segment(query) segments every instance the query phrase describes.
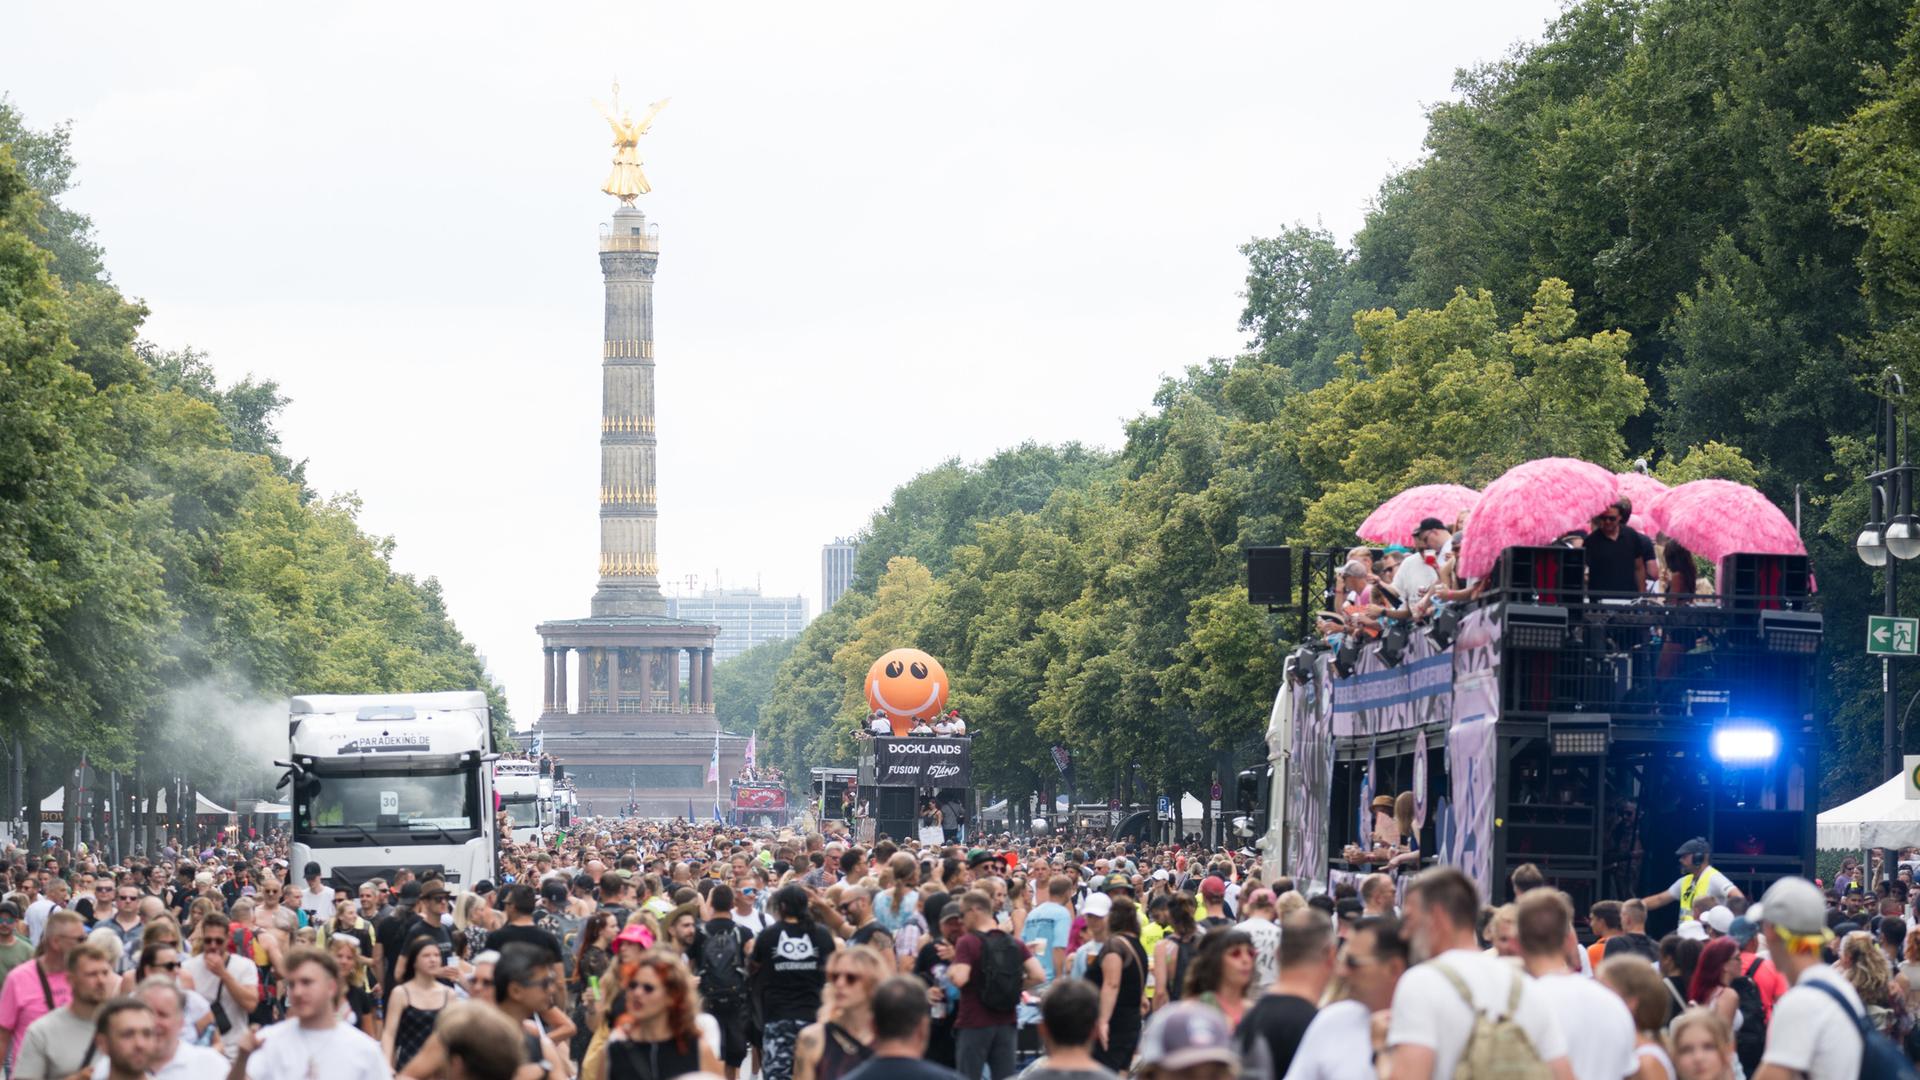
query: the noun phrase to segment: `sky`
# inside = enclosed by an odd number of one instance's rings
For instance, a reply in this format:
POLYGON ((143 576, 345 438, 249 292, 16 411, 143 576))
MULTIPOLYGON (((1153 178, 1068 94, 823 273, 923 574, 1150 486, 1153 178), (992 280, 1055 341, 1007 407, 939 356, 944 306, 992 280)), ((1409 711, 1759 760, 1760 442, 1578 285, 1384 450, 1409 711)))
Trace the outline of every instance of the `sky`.
POLYGON ((452 615, 502 683, 522 728, 541 706, 539 621, 585 616, 596 576, 601 289, 595 235, 617 204, 603 193, 611 134, 593 106, 617 82, 632 107, 671 97, 640 146, 654 190, 639 202, 662 236, 655 301, 661 569, 668 589, 753 586, 820 605, 820 545, 858 531, 898 484, 950 457, 973 462, 1026 440, 1116 447, 1164 375, 1241 348, 1242 243, 1305 221, 1349 239, 1388 172, 1419 159, 1426 107, 1449 98, 1456 69, 1500 58, 1559 12, 1558 0, 1306 4, 1198 3, 359 4, 25 5, 0 41, 0 88, 37 128, 71 120, 78 176, 69 204, 93 216, 114 281, 153 308, 144 335, 161 346, 203 349, 224 379, 273 378, 292 400, 280 423, 286 447, 322 494, 357 493, 364 528, 394 538, 399 569, 441 579, 452 615))

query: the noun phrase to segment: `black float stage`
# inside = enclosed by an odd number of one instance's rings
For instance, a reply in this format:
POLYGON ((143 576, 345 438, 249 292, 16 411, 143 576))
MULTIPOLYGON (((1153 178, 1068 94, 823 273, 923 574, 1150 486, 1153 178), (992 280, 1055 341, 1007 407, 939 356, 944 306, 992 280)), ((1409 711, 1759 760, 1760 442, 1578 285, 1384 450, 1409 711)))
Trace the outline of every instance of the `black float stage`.
POLYGON ((868 803, 877 834, 898 840, 919 835, 918 815, 921 804, 930 798, 938 803, 959 802, 969 823, 977 818, 971 783, 971 739, 963 737, 903 737, 881 736, 864 741, 858 765, 858 782, 862 799, 868 803))

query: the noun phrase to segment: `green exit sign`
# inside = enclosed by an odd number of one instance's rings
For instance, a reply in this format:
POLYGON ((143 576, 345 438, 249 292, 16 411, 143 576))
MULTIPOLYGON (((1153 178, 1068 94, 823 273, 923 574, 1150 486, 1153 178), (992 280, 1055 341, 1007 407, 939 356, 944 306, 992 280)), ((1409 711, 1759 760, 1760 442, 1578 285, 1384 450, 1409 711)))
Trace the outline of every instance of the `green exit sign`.
POLYGON ((1920 619, 1902 617, 1868 616, 1868 629, 1867 652, 1870 656, 1920 656, 1920 619))

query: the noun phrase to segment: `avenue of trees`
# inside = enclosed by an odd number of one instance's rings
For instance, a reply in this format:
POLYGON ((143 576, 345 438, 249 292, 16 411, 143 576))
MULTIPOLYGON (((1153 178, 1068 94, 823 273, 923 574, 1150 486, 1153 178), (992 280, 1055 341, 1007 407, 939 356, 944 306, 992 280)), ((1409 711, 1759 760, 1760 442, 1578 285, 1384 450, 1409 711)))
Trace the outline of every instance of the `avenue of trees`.
POLYGON ((319 498, 281 448, 274 420, 286 402, 274 384, 249 378, 222 387, 203 354, 157 346, 139 337, 147 309, 112 285, 89 220, 60 203, 73 175, 65 128, 34 130, 0 97, 0 733, 15 765, 7 788, 15 804, 33 807, 87 764, 87 798, 64 801, 68 837, 84 811, 102 843, 104 821, 131 822, 132 813, 105 814, 107 796, 117 792, 123 812, 165 789, 169 811, 190 803, 192 788, 220 798, 271 795, 266 752, 285 752, 285 697, 292 693, 488 689, 499 730, 512 731, 504 699, 448 617, 437 583, 394 572, 389 541, 360 530, 353 497, 319 498))
MULTIPOLYGON (((767 759, 790 769, 852 761, 866 665, 888 647, 916 644, 942 659, 974 732, 979 783, 1000 793, 1054 790, 1049 745, 1072 749, 1083 798, 1105 800, 1130 764, 1148 793, 1203 790, 1220 750, 1252 751, 1267 720, 1291 626, 1245 603, 1242 547, 1266 542, 1352 543, 1352 527, 1382 498, 1411 483, 1445 480, 1480 485, 1525 458, 1566 453, 1622 469, 1642 455, 1669 481, 1717 475, 1757 484, 1792 513, 1797 492, 1830 632, 1819 700, 1827 724, 1823 803, 1852 795, 1877 777, 1879 686, 1860 639, 1881 582, 1849 550, 1863 522, 1880 370, 1892 365, 1920 392, 1920 15, 1891 0, 1579 0, 1534 42, 1457 77, 1457 99, 1432 107, 1423 158, 1387 178, 1351 244, 1308 225, 1247 243, 1243 353, 1195 365, 1160 386, 1116 453, 1025 444, 972 467, 952 461, 904 483, 865 529, 856 587, 779 656, 747 654, 734 680, 767 759)), ((1903 611, 1920 609, 1919 588, 1903 596, 1903 611)))

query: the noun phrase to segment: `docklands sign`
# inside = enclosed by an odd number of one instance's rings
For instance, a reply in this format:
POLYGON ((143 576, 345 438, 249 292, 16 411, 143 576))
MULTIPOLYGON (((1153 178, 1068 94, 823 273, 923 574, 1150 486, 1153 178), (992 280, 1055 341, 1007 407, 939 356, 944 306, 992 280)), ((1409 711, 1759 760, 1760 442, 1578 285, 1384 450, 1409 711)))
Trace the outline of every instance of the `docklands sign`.
POLYGON ((880 737, 870 740, 871 751, 861 757, 861 783, 885 786, 908 786, 926 788, 970 788, 970 740, 965 738, 923 737, 880 737))

